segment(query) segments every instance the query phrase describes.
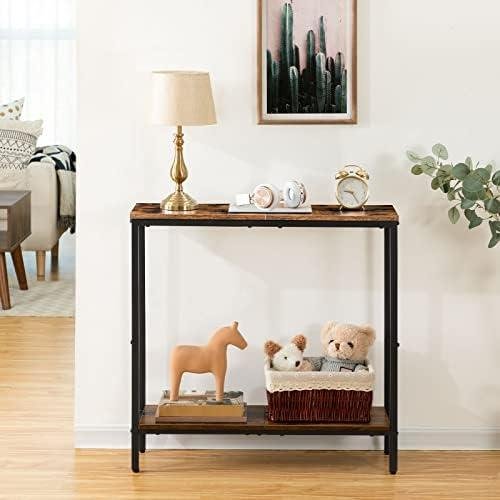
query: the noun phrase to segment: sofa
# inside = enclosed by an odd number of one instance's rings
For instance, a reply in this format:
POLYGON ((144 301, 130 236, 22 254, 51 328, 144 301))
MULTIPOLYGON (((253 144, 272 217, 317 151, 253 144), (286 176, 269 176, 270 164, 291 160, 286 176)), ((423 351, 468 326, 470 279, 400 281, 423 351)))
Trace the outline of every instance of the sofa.
POLYGON ((37 147, 37 142, 43 131, 43 120, 21 121, 24 102, 24 98, 0 106, 0 190, 31 190, 31 234, 22 245, 22 251, 36 251, 37 275, 39 280, 45 279, 45 270, 46 252, 50 251, 53 259, 57 259, 59 238, 70 227, 73 233, 75 229, 76 171, 76 154, 70 149, 61 145, 37 147))
POLYGON ((57 262, 58 254, 58 244, 60 236, 70 227, 61 224, 59 213, 59 183, 57 171, 51 163, 36 162, 29 165, 22 173, 18 171, 11 174, 3 174, 0 178, 0 190, 31 190, 31 235, 22 243, 22 251, 36 251, 37 280, 45 280, 46 258, 47 251, 51 252, 52 262, 57 262))

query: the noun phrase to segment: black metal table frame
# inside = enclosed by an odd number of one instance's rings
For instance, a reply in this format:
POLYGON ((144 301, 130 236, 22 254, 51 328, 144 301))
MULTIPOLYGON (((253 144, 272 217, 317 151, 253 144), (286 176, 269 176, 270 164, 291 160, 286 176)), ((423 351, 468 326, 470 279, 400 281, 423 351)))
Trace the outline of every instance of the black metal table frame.
MULTIPOLYGON (((238 220, 227 220, 137 219, 131 219, 132 241, 132 358, 131 446, 131 467, 134 472, 139 472, 139 453, 144 453, 146 449, 146 434, 155 432, 144 432, 139 429, 139 424, 146 402, 146 346, 145 273, 145 228, 152 226, 169 226, 224 227, 273 227, 277 228, 290 227, 329 228, 339 227, 364 228, 380 228, 384 230, 384 406, 389 419, 389 431, 384 434, 384 453, 389 456, 389 472, 396 475, 398 466, 398 277, 398 222, 351 221, 321 221, 281 220, 273 219, 252 221, 238 220)), ((250 434, 243 430, 241 434, 250 434)))

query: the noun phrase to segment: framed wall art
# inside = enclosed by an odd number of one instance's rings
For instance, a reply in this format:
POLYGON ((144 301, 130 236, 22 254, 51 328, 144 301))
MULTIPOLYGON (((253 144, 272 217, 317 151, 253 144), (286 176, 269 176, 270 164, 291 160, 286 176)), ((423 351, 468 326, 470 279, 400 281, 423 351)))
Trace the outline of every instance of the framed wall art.
POLYGON ((258 120, 260 124, 356 124, 357 118, 357 0, 258 0, 258 120))

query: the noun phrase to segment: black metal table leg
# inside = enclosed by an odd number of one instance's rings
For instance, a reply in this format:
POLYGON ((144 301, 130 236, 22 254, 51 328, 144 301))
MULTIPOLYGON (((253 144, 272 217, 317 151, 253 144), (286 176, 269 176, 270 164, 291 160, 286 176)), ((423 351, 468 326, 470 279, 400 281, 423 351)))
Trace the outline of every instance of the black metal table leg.
POLYGON ((132 468, 133 472, 139 472, 139 452, 146 451, 146 436, 139 431, 139 420, 146 401, 146 334, 145 311, 145 254, 144 225, 132 222, 132 427, 131 431, 132 447, 132 468))
POLYGON ((396 474, 398 467, 398 349, 399 345, 398 342, 398 230, 397 226, 393 226, 385 230, 388 232, 387 238, 389 263, 388 270, 389 305, 388 312, 390 341, 389 352, 389 417, 390 421, 389 444, 389 470, 391 474, 396 474))
MULTIPOLYGON (((385 227, 384 232, 384 408, 388 416, 389 412, 390 374, 390 251, 389 253, 390 245, 389 229, 385 227)), ((389 453, 389 436, 387 433, 384 437, 384 452, 387 456, 389 453)))
POLYGON ((131 467, 134 472, 139 472, 139 436, 138 429, 139 399, 139 331, 137 317, 138 319, 138 275, 139 271, 138 258, 138 224, 131 222, 131 231, 132 277, 131 289, 132 301, 131 307, 132 313, 131 323, 132 333, 132 338, 131 342, 132 346, 131 373, 132 396, 131 407, 131 467))
MULTIPOLYGON (((137 318, 139 330, 140 373, 139 392, 139 413, 141 414, 144 409, 146 402, 146 357, 145 314, 145 227, 141 224, 138 229, 138 262, 139 266, 138 273, 138 290, 139 294, 138 301, 138 305, 139 309, 137 318)), ((146 433, 140 433, 140 452, 143 453, 146 451, 146 433)))

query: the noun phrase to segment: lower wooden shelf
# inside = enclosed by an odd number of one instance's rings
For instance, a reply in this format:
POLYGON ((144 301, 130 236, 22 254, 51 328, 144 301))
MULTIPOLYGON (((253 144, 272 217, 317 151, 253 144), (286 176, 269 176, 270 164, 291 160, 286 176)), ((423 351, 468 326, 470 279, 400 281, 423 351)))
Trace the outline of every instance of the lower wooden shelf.
POLYGON ((299 435, 336 435, 340 434, 349 435, 383 435, 389 431, 389 421, 385 409, 381 407, 372 407, 371 422, 360 424, 344 423, 334 424, 312 423, 288 424, 268 422, 266 415, 266 406, 254 405, 248 407, 248 423, 165 423, 157 424, 155 420, 156 405, 146 405, 139 423, 139 431, 148 434, 236 434, 299 435))

